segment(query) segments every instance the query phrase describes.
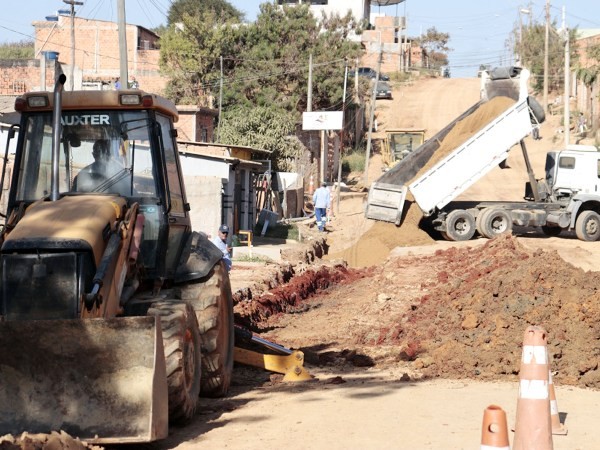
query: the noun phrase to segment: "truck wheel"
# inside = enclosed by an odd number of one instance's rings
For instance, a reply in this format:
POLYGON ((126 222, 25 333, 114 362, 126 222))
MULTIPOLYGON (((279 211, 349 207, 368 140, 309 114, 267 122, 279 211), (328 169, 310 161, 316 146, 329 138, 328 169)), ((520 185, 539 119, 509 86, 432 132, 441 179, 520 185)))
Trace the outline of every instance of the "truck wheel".
POLYGON ((491 208, 483 208, 478 214, 475 221, 476 225, 476 229, 477 231, 482 237, 489 238, 489 237, 484 234, 485 232, 482 225, 485 219, 485 215, 489 213, 491 210, 491 208))
POLYGON ((509 212, 505 210, 497 208, 487 208, 482 211, 479 227, 479 231, 482 236, 490 239, 503 234, 512 234, 512 218, 509 212))
POLYGON ((193 305, 198 321, 201 341, 202 357, 202 375, 201 392, 202 396, 217 397, 225 395, 228 391, 231 381, 233 366, 234 333, 233 318, 233 303, 229 278, 227 271, 222 260, 212 268, 208 275, 197 282, 183 287, 181 291, 181 298, 193 305))
POLYGON ((187 422, 193 417, 198 403, 201 381, 201 368, 200 335, 197 321, 192 305, 175 300, 171 301, 167 300, 151 304, 147 314, 158 317, 161 323, 167 375, 168 395, 169 422, 173 424, 182 424, 187 422))
POLYGON ((475 219, 468 211, 462 210, 455 210, 450 212, 446 218, 446 231, 442 235, 447 239, 453 241, 466 241, 471 239, 475 233, 475 219))
POLYGON ((594 211, 590 210, 587 210, 580 213, 576 220, 575 229, 577 237, 581 240, 586 241, 596 241, 600 236, 600 215, 594 211))

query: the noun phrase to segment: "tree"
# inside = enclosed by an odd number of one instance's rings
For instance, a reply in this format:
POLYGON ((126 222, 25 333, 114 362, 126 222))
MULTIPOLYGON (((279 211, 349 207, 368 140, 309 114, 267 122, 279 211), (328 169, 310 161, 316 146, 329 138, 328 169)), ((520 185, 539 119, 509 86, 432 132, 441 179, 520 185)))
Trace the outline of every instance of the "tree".
POLYGON ((199 17, 206 13, 211 12, 221 21, 225 21, 232 20, 240 23, 244 18, 244 14, 239 10, 225 0, 177 0, 172 3, 168 13, 168 25, 175 24, 183 21, 184 16, 199 17))
POLYGON ((296 121, 293 114, 277 108, 266 106, 253 107, 249 106, 237 106, 224 111, 222 116, 221 131, 222 141, 232 145, 245 145, 272 151, 271 158, 274 163, 273 170, 288 171, 292 170, 294 161, 303 154, 304 148, 294 134, 296 127, 296 121))
POLYGON ((0 45, 0 60, 15 59, 34 59, 34 41, 21 41, 19 42, 15 42, 3 44, 0 45))
POLYGON ((222 143, 248 145, 272 150, 276 168, 287 169, 288 162, 296 157, 301 145, 296 138, 291 138, 300 123, 301 114, 306 108, 309 55, 313 54, 313 99, 312 106, 313 110, 340 109, 343 101, 344 69, 346 59, 353 61, 361 52, 360 44, 346 39, 356 27, 351 15, 323 17, 320 24, 306 5, 280 8, 272 3, 262 3, 256 22, 240 27, 232 17, 226 18, 212 10, 185 12, 177 24, 171 24, 161 39, 161 69, 170 79, 165 93, 174 101, 215 107, 210 100, 220 94, 220 57, 223 57, 223 101, 219 136, 222 143))
POLYGON ((439 31, 434 27, 430 27, 423 35, 413 40, 424 49, 429 56, 429 64, 434 68, 438 68, 443 65, 447 65, 447 58, 446 54, 451 50, 448 46, 448 42, 450 38, 449 33, 444 33, 439 31))
MULTIPOLYGON (((195 16, 184 13, 179 23, 171 25, 161 37, 160 67, 162 72, 168 76, 169 80, 166 90, 166 95, 177 103, 185 103, 204 106, 212 106, 210 98, 218 95, 220 71, 220 56, 234 53, 239 36, 239 29, 233 20, 224 20, 217 16, 214 11, 210 10, 195 16)), ((231 68, 227 67, 227 73, 231 72, 231 68)))
MULTIPOLYGON (((515 43, 513 49, 515 54, 521 53, 521 65, 529 69, 532 75, 532 86, 537 92, 541 92, 543 88, 545 49, 545 22, 537 22, 522 28, 522 34, 519 38, 519 27, 515 26, 513 33, 515 43)), ((557 33, 553 22, 549 35, 548 48, 548 65, 549 69, 548 78, 550 81, 550 90, 562 90, 564 85, 564 38, 557 33)), ((570 58, 573 67, 576 63, 578 58, 576 48, 576 39, 577 29, 569 30, 570 58)))

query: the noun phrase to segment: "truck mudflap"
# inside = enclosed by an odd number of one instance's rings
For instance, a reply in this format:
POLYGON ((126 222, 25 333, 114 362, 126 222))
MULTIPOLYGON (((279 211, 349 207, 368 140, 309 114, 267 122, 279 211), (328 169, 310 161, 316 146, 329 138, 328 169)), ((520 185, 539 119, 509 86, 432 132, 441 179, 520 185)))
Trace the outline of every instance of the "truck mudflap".
POLYGON ((401 223, 403 209, 407 193, 407 187, 404 185, 399 185, 375 182, 370 187, 367 201, 365 215, 367 218, 381 221, 394 222, 398 227, 401 223))
POLYGON ((18 435, 25 431, 32 433, 46 433, 63 430, 72 436, 93 443, 118 443, 149 442, 166 437, 168 433, 168 394, 161 326, 155 317, 132 317, 128 318, 0 322, 0 436, 7 434, 18 435))

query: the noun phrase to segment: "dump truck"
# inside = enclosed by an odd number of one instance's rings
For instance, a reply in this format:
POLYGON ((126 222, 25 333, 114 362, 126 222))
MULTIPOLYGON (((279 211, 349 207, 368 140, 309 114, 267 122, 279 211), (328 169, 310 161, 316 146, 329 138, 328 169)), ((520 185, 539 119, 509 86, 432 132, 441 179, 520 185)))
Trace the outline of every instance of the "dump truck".
POLYGON ((192 231, 188 205, 176 143, 177 110, 170 100, 139 90, 81 91, 62 92, 66 77, 61 74, 53 92, 29 92, 16 99, 15 108, 21 115, 20 124, 11 129, 11 136, 18 136, 4 226, 0 235, 0 434, 45 433, 58 429, 92 443, 150 442, 167 436, 169 423, 185 423, 195 414, 199 395, 224 396, 230 385, 234 356, 234 331, 231 287, 221 253, 204 234, 192 231))
POLYGON ((524 68, 512 67, 483 71, 481 78, 481 100, 374 182, 369 191, 365 212, 367 218, 401 224, 407 207, 417 206, 424 215, 423 224, 433 227, 446 239, 456 241, 469 240, 478 232, 481 236, 489 238, 512 231, 513 225, 525 227, 541 227, 546 234, 557 235, 563 230, 574 230, 579 239, 592 242, 600 237, 600 195, 598 189, 600 154, 594 146, 571 146, 546 153, 545 180, 536 180, 523 139, 532 132, 533 126, 543 122, 544 114, 538 103, 527 92, 528 71, 524 68), (514 202, 490 201, 476 202, 456 201, 457 197, 496 166, 503 166, 510 150, 518 143, 522 150, 528 177, 523 200, 514 202), (454 145, 449 136, 466 121, 480 113, 492 103, 509 98, 509 105, 490 117, 481 114, 484 120, 480 127, 467 138, 454 145), (445 145, 444 139, 450 140, 450 145, 445 145))
POLYGON ((386 170, 394 166, 414 150, 418 148, 424 143, 425 137, 425 130, 414 128, 393 128, 386 130, 386 134, 383 141, 382 156, 383 163, 386 170))

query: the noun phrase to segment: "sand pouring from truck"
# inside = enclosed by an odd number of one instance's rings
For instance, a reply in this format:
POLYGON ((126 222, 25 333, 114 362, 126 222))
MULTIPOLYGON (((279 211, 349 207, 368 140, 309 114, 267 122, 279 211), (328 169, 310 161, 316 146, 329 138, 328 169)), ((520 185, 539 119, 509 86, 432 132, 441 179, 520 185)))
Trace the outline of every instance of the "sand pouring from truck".
POLYGON ((168 423, 184 423, 194 415, 200 391, 209 396, 223 395, 229 388, 233 364, 234 334, 231 289, 220 251, 203 235, 192 231, 173 124, 179 118, 175 106, 166 99, 138 90, 63 92, 64 74, 56 83, 54 94, 45 92, 28 93, 18 98, 15 105, 21 117, 5 227, 0 237, 0 262, 2 269, 0 292, 0 435, 64 430, 75 437, 99 443, 148 442, 168 436, 168 423))
POLYGON ((481 100, 414 151, 374 182, 370 189, 365 213, 367 218, 391 222, 401 225, 407 207, 418 206, 425 218, 424 223, 428 223, 441 233, 444 238, 455 241, 469 240, 478 232, 481 236, 489 238, 512 231, 513 224, 524 227, 540 227, 548 235, 558 235, 563 230, 574 230, 579 240, 594 241, 600 239, 600 184, 599 180, 600 154, 594 146, 573 145, 547 154, 545 180, 537 180, 534 175, 523 139, 532 133, 532 123, 542 123, 545 117, 539 103, 528 95, 527 86, 530 71, 516 67, 510 67, 484 71, 481 77, 481 100), (515 144, 520 144, 528 173, 524 201, 506 202, 493 200, 480 202, 454 201, 457 197, 495 167, 504 163, 510 150, 515 144))

